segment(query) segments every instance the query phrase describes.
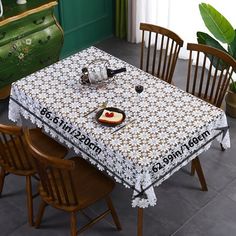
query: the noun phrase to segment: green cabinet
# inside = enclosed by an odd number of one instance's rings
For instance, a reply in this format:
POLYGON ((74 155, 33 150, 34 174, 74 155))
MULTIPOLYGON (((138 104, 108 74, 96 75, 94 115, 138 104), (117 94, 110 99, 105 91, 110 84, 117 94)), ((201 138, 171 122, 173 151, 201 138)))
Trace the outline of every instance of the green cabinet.
POLYGON ((15 0, 3 0, 4 14, 0 19, 0 100, 1 98, 1 89, 15 81, 23 77, 55 62, 59 59, 59 55, 63 58, 113 35, 114 31, 114 24, 115 0, 61 0, 57 2, 54 0, 27 0, 27 4, 21 5, 17 5, 15 0), (63 29, 58 25, 58 20, 63 29), (54 16, 55 13, 57 20, 54 16))
POLYGON ((55 62, 59 59, 60 52, 63 44, 63 32, 53 14, 54 8, 57 4, 57 1, 47 0, 28 0, 26 5, 17 5, 15 0, 3 0, 4 14, 0 19, 0 89, 23 77, 55 62))

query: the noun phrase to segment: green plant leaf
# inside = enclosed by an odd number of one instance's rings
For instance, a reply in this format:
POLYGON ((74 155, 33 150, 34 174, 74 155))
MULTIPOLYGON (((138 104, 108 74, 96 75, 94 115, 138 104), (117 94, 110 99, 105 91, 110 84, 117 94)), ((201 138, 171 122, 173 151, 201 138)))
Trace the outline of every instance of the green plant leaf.
POLYGON ((231 56, 236 60, 236 28, 235 30, 235 35, 234 39, 228 46, 228 51, 231 56))
MULTIPOLYGON (((224 49, 220 43, 208 34, 203 32, 197 32, 197 40, 199 44, 202 44, 210 46, 218 49, 223 51, 228 54, 228 52, 224 49)), ((207 56, 212 63, 215 68, 216 68, 218 63, 218 59, 212 56, 207 54, 207 56)), ((219 60, 218 70, 225 70, 223 69, 227 68, 227 64, 225 63, 221 60, 219 60)))
POLYGON ((235 81, 231 83, 230 86, 230 90, 234 92, 235 94, 236 92, 236 82, 235 81))
POLYGON ((219 40, 223 43, 231 44, 235 36, 235 32, 232 26, 226 18, 213 7, 209 4, 203 3, 200 4, 199 5, 199 9, 203 20, 205 24, 209 31, 213 34, 215 38, 219 40))
POLYGON ((227 53, 228 53, 219 42, 209 35, 209 34, 202 32, 198 31, 200 32, 197 32, 197 40, 199 44, 203 44, 214 47, 215 48, 219 49, 227 53))

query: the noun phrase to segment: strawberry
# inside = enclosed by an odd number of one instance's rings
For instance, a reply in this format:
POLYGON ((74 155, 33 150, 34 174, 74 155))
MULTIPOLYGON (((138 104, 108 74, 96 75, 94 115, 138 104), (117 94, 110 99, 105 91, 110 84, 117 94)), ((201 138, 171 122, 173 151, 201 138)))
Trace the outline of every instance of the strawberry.
POLYGON ((115 115, 114 114, 113 112, 106 112, 105 115, 106 117, 111 118, 115 115))

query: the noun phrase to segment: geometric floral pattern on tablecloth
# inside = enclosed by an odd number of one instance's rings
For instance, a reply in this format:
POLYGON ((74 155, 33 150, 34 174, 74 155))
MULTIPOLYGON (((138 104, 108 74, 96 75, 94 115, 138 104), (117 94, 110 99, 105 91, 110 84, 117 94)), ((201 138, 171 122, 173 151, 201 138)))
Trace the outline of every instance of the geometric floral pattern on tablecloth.
MULTIPOLYGON (((9 109, 9 117, 16 121, 20 114, 29 119, 40 127, 44 127, 45 131, 65 142, 68 146, 73 147, 79 153, 78 146, 89 155, 83 156, 102 169, 108 169, 109 174, 114 174, 117 181, 123 180, 126 186, 135 186, 136 190, 140 191, 146 186, 155 182, 157 186, 182 166, 187 164, 194 156, 187 160, 190 150, 183 150, 182 155, 175 158, 171 161, 163 163, 164 158, 180 149, 185 143, 207 131, 211 131, 209 136, 204 138, 204 142, 210 139, 215 133, 214 128, 227 126, 227 121, 223 111, 155 77, 140 70, 133 66, 94 47, 91 47, 37 72, 13 84, 11 96, 19 105, 11 99, 9 109), (126 66, 127 72, 116 75, 103 87, 88 86, 80 84, 81 69, 94 61, 102 59, 109 61, 109 68, 116 69, 126 66), (115 107, 124 111, 126 115, 125 123, 135 119, 133 123, 117 132, 111 133, 119 127, 103 127, 95 121, 95 112, 85 117, 84 115, 101 104, 106 101, 109 107, 115 107), (71 130, 75 130, 83 135, 102 150, 99 154, 87 145, 75 138, 71 130), (51 120, 47 118, 42 110, 50 112, 50 118, 57 117, 64 122, 60 127, 51 120), (138 84, 144 85, 144 89, 139 98, 134 88, 138 84), (159 162, 164 167, 154 173, 153 168, 159 162), (65 127, 71 127, 70 132, 65 131, 65 127), (182 162, 181 166, 175 167, 182 162)), ((143 197, 134 199, 133 204, 143 207, 155 204, 156 200, 152 187, 146 193, 148 200, 143 197)), ((229 137, 227 133, 223 143, 226 149, 229 145, 229 137)), ((200 141, 193 147, 197 149, 204 143, 200 141)), ((209 144, 199 152, 209 148, 209 144)))

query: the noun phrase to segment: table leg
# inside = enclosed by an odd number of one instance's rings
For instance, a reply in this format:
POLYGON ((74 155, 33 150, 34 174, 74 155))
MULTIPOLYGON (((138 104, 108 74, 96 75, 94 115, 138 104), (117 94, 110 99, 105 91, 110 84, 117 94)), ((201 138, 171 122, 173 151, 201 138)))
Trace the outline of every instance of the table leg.
POLYGON ((137 230, 137 236, 143 236, 143 208, 138 208, 138 215, 137 230))
POLYGON ((197 173, 200 183, 201 183, 202 191, 208 191, 207 185, 205 179, 203 171, 201 165, 200 161, 198 157, 196 157, 196 158, 192 160, 192 162, 197 173))

